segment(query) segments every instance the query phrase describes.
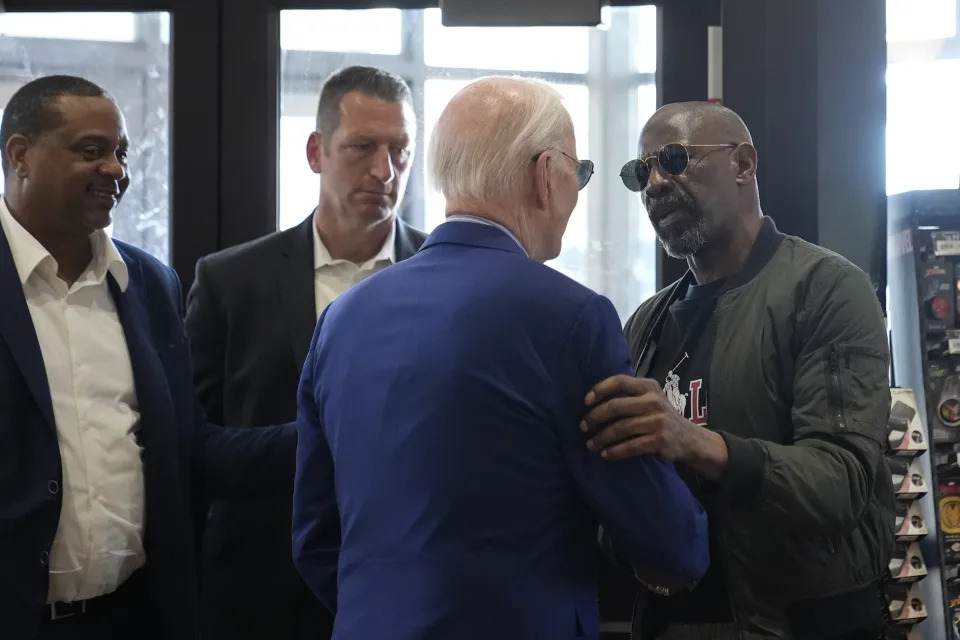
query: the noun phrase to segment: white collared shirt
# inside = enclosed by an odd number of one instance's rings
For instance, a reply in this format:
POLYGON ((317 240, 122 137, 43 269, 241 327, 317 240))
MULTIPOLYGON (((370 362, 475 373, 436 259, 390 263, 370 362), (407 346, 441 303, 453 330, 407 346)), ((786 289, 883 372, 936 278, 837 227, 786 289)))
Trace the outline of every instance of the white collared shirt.
POLYGON ((500 229, 502 231, 515 242, 525 255, 529 255, 525 248, 515 234, 505 226, 498 222, 483 217, 465 213, 457 213, 447 215, 446 222, 454 222, 459 221, 480 224, 500 229))
POLYGON ((108 272, 123 291, 128 285, 128 270, 111 238, 102 230, 90 236, 94 260, 71 287, 57 277, 58 265, 54 258, 12 215, 0 195, 0 223, 10 246, 42 354, 56 423, 63 479, 39 479, 51 493, 63 492, 59 524, 49 558, 50 578, 47 603, 84 600, 113 592, 146 560, 143 546, 144 486, 140 449, 134 435, 139 423, 138 403, 126 341, 108 285, 108 272))
POLYGON ((347 260, 333 258, 321 240, 315 221, 312 225, 313 233, 315 279, 315 295, 316 313, 318 318, 329 304, 348 289, 371 275, 396 262, 395 247, 396 224, 393 224, 384 244, 376 255, 362 264, 357 264, 347 260))

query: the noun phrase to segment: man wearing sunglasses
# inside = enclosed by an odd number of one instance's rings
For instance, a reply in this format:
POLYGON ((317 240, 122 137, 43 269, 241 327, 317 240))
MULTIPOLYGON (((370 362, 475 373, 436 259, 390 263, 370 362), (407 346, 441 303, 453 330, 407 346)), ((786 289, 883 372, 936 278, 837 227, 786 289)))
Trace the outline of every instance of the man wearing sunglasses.
POLYGON ((668 595, 642 591, 633 635, 646 639, 789 639, 876 638, 885 618, 880 585, 892 552, 893 492, 883 453, 889 407, 887 339, 879 304, 867 276, 844 258, 800 239, 781 234, 761 210, 756 178, 758 158, 747 128, 735 113, 715 104, 691 103, 665 106, 648 121, 641 134, 638 158, 627 163, 620 175, 626 187, 640 193, 656 233, 669 255, 686 259, 690 269, 684 277, 639 307, 626 326, 635 376, 619 375, 600 382, 586 398, 592 408, 581 427, 591 436, 587 447, 612 461, 655 453, 673 461, 708 511, 711 538, 711 568, 696 588, 668 595))
POLYGON ((653 455, 612 464, 587 450, 578 425, 584 413, 583 397, 594 383, 617 372, 629 373, 629 353, 611 302, 541 263, 559 255, 564 229, 593 167, 578 158, 572 122, 555 89, 532 79, 486 78, 470 84, 454 97, 439 117, 428 154, 431 178, 446 199, 447 220, 433 231, 417 255, 370 277, 331 303, 320 318, 305 365, 299 393, 297 469, 293 513, 294 559, 306 582, 336 616, 334 638, 413 640, 573 640, 598 638, 596 522, 601 522, 642 575, 676 587, 696 583, 708 565, 705 513, 670 464, 653 455))

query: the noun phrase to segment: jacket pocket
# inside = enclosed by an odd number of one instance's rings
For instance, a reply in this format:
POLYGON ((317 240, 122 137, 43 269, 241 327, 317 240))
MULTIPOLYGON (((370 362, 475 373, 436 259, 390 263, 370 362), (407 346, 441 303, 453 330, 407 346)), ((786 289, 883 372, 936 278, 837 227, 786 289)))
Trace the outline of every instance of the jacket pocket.
POLYGON ((881 446, 885 446, 887 423, 890 406, 889 383, 887 358, 882 352, 864 347, 833 343, 826 348, 824 353, 827 391, 827 407, 832 428, 837 433, 853 432, 869 438, 881 446))

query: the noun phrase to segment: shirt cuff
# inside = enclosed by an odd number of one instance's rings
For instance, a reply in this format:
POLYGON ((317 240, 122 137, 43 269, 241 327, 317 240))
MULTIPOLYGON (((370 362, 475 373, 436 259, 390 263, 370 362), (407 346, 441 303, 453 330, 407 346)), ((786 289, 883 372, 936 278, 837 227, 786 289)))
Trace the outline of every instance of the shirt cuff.
POLYGON ((725 441, 728 452, 728 461, 726 467, 717 484, 717 491, 732 503, 739 503, 751 499, 759 493, 764 480, 766 459, 765 451, 758 441, 739 437, 722 431, 718 431, 725 441))

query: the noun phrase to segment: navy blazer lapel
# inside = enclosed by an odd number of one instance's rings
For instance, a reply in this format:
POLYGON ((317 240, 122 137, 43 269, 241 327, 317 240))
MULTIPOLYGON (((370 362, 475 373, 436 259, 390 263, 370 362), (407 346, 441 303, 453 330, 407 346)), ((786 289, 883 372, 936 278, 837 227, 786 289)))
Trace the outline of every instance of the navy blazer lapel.
POLYGON ((153 446, 175 433, 176 418, 166 374, 155 346, 146 332, 152 324, 142 291, 142 272, 139 264, 125 259, 129 272, 129 285, 125 293, 121 291, 112 275, 108 275, 109 285, 126 341, 132 369, 140 416, 140 433, 138 439, 148 455, 164 450, 164 446, 153 446))
MULTIPOLYGON (((140 419, 137 426, 136 439, 141 448, 146 503, 145 514, 145 543, 149 555, 173 557, 182 557, 183 540, 179 535, 176 516, 183 512, 182 495, 178 490, 182 465, 189 462, 183 460, 178 443, 178 421, 166 372, 158 349, 166 346, 165 342, 158 344, 149 331, 156 323, 152 321, 142 267, 138 262, 130 259, 121 251, 130 276, 126 292, 122 292, 112 275, 108 275, 108 282, 125 338, 131 363, 140 419)), ((148 573, 153 575, 177 573, 188 569, 153 563, 148 565, 148 573)), ((167 303, 165 297, 158 305, 167 303)))
POLYGON ((294 360, 298 373, 306 357, 316 323, 316 308, 314 279, 313 224, 313 212, 308 219, 286 233, 281 255, 276 268, 276 280, 283 311, 282 315, 286 324, 294 360))
POLYGON ((23 289, 6 236, 0 228, 0 299, 4 308, 0 315, 0 335, 9 349, 50 427, 56 429, 49 384, 35 328, 27 304, 23 289))

